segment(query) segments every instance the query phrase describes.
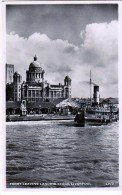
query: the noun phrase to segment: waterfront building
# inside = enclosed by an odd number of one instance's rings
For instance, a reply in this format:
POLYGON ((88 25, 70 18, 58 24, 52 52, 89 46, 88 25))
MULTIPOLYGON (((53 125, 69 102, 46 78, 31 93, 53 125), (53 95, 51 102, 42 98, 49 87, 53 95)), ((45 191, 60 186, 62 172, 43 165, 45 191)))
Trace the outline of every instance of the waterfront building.
POLYGON ((35 55, 34 60, 34 61, 30 63, 29 68, 26 72, 26 82, 23 82, 21 87, 22 93, 22 99, 26 100, 28 102, 34 102, 47 101, 51 102, 58 98, 67 98, 71 97, 71 78, 70 80, 69 76, 66 76, 64 80, 64 84, 63 86, 60 82, 58 85, 51 85, 51 84, 46 82, 44 76, 45 72, 42 68, 40 64, 37 60, 37 58, 35 55))
POLYGON ((63 99, 71 98, 71 80, 69 76, 66 76, 64 80, 64 85, 60 83, 57 85, 53 85, 47 84, 47 87, 45 89, 46 93, 46 97, 51 101, 55 101, 55 99, 60 98, 65 98, 63 99))
POLYGON ((17 102, 15 101, 21 101, 21 91, 22 77, 18 72, 15 72, 13 76, 13 101, 17 102))
MULTIPOLYGON (((56 110, 56 105, 54 103, 50 102, 26 102, 26 106, 27 114, 39 114, 43 113, 45 114, 50 113, 54 113, 56 110)), ((6 115, 22 114, 21 113, 21 102, 19 101, 15 102, 11 101, 7 101, 9 102, 6 102, 6 115)))
POLYGON ((13 75, 13 82, 11 83, 7 83, 6 86, 6 101, 12 101, 16 102, 17 101, 21 101, 21 91, 22 77, 18 72, 15 72, 13 75))
POLYGON ((45 71, 42 68, 40 64, 37 60, 37 58, 35 55, 34 60, 34 61, 30 63, 29 68, 26 72, 26 82, 23 82, 21 86, 22 95, 22 99, 27 101, 28 102, 39 102, 44 100, 44 87, 45 89, 44 82, 44 75, 45 71))
POLYGON ((51 84, 46 81, 45 80, 45 72, 42 68, 40 63, 37 61, 37 57, 35 55, 34 58, 33 62, 31 62, 27 71, 26 72, 26 81, 23 81, 22 83, 22 78, 20 74, 17 72, 14 73, 13 77, 13 81, 11 84, 7 84, 6 87, 6 99, 7 101, 11 100, 15 102, 19 101, 26 100, 26 102, 40 102, 44 101, 49 102, 53 102, 58 99, 60 98, 61 99, 71 98, 71 80, 69 76, 66 76, 64 79, 64 84, 58 83, 60 84, 51 84))
POLYGON ((14 65, 10 64, 6 64, 6 85, 7 83, 11 84, 13 81, 14 69, 14 65))
POLYGON ((13 84, 11 84, 7 83, 6 86, 6 101, 13 101, 13 95, 14 93, 13 88, 13 84))

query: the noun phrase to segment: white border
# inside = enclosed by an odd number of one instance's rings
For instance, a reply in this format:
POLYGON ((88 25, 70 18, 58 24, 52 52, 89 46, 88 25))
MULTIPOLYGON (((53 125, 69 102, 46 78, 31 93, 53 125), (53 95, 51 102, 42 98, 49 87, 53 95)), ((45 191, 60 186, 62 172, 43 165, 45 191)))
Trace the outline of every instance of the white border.
POLYGON ((120 187, 122 190, 122 120, 121 122, 122 116, 122 74, 121 76, 122 70, 122 2, 120 3, 119 4, 119 30, 118 28, 119 32, 118 31, 119 35, 119 48, 118 46, 119 52, 119 56, 118 60, 119 60, 118 68, 119 84, 119 109, 120 113, 119 118, 120 116, 119 123, 119 169, 120 179, 119 177, 120 181, 120 187))
POLYGON ((33 0, 31 1, 27 0, 23 1, 19 0, 18 1, 14 0, 16 1, 12 0, 10 1, 4 0, 6 1, 2 0, 4 1, 2 3, 6 5, 8 4, 12 5, 10 4, 17 4, 15 5, 22 4, 27 4, 25 5, 32 4, 117 4, 122 3, 118 0, 113 1, 115 0, 112 1, 110 0, 103 1, 99 0, 98 1, 92 0, 91 1, 85 0, 81 1, 83 0, 79 1, 67 1, 69 0, 63 1, 64 0, 60 1, 59 0, 49 1, 47 0, 43 1, 39 0, 41 1, 33 1, 33 0))
POLYGON ((75 193, 75 194, 81 192, 87 194, 91 193, 91 192, 95 193, 104 191, 104 193, 107 192, 107 195, 110 194, 120 194, 120 191, 122 191, 122 143, 122 131, 121 133, 122 125, 121 119, 122 117, 122 113, 120 108, 120 112, 119 131, 119 163, 120 169, 119 176, 120 174, 119 187, 117 188, 66 188, 50 188, 46 189, 42 188, 31 188, 33 189, 26 188, 28 189, 22 188, 20 189, 16 188, 12 189, 10 188, 6 188, 6 177, 5 172, 6 164, 5 160, 6 156, 6 136, 5 129, 6 131, 5 114, 5 92, 4 94, 5 88, 5 68, 3 69, 5 66, 6 60, 6 46, 5 41, 6 43, 6 36, 5 38, 6 32, 6 12, 5 8, 7 4, 13 5, 24 4, 28 5, 29 4, 118 4, 119 8, 118 13, 119 11, 119 64, 118 70, 119 78, 119 107, 122 108, 122 103, 121 99, 122 89, 121 85, 122 79, 121 81, 122 65, 122 14, 122 2, 120 1, 89 1, 85 0, 87 1, 10 1, 2 2, 0 5, 2 12, 0 12, 0 18, 2 18, 2 24, 0 27, 0 37, 2 37, 2 48, 1 46, 2 54, 2 58, 0 57, 2 63, 0 66, 0 96, 0 102, 2 102, 1 106, 0 107, 0 127, 2 136, 0 136, 1 146, 2 149, 0 153, 2 157, 2 166, 0 166, 2 175, 1 173, 0 179, 2 182, 1 186, 2 192, 1 190, 2 194, 18 194, 22 192, 26 192, 26 194, 36 194, 42 192, 40 193, 49 194, 47 193, 54 194, 58 194, 70 192, 71 195, 75 193))

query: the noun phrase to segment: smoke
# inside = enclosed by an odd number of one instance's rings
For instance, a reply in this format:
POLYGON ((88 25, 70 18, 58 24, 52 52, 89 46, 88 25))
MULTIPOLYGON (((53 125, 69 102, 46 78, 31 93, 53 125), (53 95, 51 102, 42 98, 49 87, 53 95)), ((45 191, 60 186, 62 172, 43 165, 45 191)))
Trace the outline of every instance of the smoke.
POLYGON ((97 85, 97 84, 91 81, 92 82, 88 81, 81 81, 80 84, 86 84, 90 85, 88 84, 96 85, 97 85))

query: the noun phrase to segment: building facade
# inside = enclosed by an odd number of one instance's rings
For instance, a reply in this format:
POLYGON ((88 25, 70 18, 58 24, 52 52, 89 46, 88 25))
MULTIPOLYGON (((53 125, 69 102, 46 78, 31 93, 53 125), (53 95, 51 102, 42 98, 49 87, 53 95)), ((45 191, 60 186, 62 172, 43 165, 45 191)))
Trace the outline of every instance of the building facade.
POLYGON ((51 101, 52 101, 58 98, 62 98, 66 99, 67 98, 71 98, 71 80, 69 76, 66 76, 64 80, 64 84, 59 83, 58 85, 53 85, 47 84, 47 86, 45 88, 45 94, 46 98, 47 98, 51 101))
POLYGON ((21 101, 22 98, 21 93, 22 76, 17 72, 16 71, 13 75, 13 82, 11 84, 7 83, 6 86, 6 101, 16 101, 14 102, 18 101, 21 101))
POLYGON ((33 62, 31 62, 27 71, 26 72, 26 81, 24 82, 22 82, 22 78, 20 74, 17 72, 14 73, 13 78, 13 83, 6 87, 11 88, 11 92, 6 92, 7 100, 7 102, 10 98, 14 101, 20 101, 25 100, 28 102, 40 102, 45 101, 52 102, 59 98, 65 99, 67 98, 71 98, 71 80, 69 76, 66 76, 64 79, 64 84, 58 83, 60 84, 55 85, 51 85, 50 83, 45 82, 45 72, 42 68, 40 64, 37 60, 37 58, 35 55, 33 62))
POLYGON ((15 72, 13 76, 13 101, 21 101, 21 97, 22 99, 21 95, 21 91, 22 77, 18 72, 15 72))
POLYGON ((14 69, 14 65, 10 64, 6 64, 6 84, 9 83, 9 84, 13 82, 14 69))

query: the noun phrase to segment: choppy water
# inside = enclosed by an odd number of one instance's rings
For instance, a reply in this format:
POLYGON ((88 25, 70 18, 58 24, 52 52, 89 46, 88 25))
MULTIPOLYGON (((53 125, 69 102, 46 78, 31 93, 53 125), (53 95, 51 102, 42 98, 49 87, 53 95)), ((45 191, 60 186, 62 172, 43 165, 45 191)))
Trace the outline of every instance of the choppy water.
POLYGON ((70 121, 42 121, 38 122, 11 122, 7 123, 7 129, 6 160, 6 169, 7 187, 18 187, 22 188, 33 187, 41 187, 87 187, 107 187, 118 186, 118 140, 118 123, 113 123, 109 125, 105 126, 95 127, 77 127, 70 121))

